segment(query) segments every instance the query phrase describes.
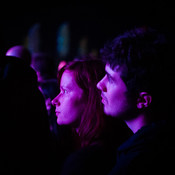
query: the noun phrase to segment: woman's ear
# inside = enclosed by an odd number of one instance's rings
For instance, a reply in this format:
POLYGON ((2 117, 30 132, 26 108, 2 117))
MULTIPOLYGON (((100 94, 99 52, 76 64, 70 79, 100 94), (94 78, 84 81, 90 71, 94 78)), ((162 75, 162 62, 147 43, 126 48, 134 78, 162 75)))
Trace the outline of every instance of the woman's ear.
POLYGON ((139 95, 138 99, 137 100, 137 108, 140 109, 148 107, 151 103, 152 101, 152 97, 149 93, 145 92, 141 92, 139 95))

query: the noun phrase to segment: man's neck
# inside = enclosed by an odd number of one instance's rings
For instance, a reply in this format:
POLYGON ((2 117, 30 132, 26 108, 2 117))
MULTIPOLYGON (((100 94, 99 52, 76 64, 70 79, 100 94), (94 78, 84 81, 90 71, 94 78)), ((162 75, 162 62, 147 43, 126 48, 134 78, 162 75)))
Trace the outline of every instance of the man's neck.
POLYGON ((133 133, 135 133, 144 126, 147 126, 145 125, 149 124, 149 120, 147 119, 146 115, 142 114, 139 114, 136 118, 132 118, 132 119, 125 120, 125 122, 130 129, 131 129, 133 133))

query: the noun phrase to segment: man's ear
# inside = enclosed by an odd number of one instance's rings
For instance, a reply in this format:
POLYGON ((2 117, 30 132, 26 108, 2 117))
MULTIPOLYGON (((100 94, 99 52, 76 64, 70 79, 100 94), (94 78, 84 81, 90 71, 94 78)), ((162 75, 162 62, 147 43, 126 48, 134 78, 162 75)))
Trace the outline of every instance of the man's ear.
POLYGON ((139 94, 139 98, 137 100, 137 108, 140 109, 148 107, 151 103, 152 101, 152 96, 146 92, 142 92, 139 94))

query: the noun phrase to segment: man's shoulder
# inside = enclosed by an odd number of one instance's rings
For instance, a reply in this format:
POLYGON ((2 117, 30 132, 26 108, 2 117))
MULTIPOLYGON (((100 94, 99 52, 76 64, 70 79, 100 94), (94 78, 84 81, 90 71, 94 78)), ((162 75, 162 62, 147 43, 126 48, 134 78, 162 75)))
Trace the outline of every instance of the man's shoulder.
POLYGON ((163 120, 161 121, 150 123, 150 124, 145 126, 140 129, 134 134, 126 141, 120 146, 118 150, 120 151, 125 149, 129 150, 129 148, 133 148, 138 147, 140 146, 145 147, 145 144, 149 144, 154 143, 159 141, 163 141, 161 140, 166 137, 166 135, 170 132, 166 129, 169 128, 169 123, 166 121, 163 120))
MULTIPOLYGON (((174 143, 172 141, 172 132, 171 125, 169 122, 165 121, 160 121, 158 122, 152 123, 149 125, 142 128, 136 133, 132 136, 124 143, 118 148, 117 158, 117 162, 110 175, 115 174, 143 174, 146 172, 153 171, 158 172, 157 169, 166 165, 172 153, 174 153, 173 147, 174 143)), ((171 162, 168 163, 168 167, 172 167, 170 166, 169 166, 171 162)), ((166 170, 162 168, 162 171, 166 170)))

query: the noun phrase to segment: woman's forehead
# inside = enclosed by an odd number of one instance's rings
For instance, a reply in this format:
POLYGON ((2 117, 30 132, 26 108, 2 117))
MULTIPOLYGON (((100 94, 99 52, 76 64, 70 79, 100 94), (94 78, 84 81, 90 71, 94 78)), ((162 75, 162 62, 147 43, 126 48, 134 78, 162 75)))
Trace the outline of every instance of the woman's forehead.
POLYGON ((65 86, 70 85, 68 86, 72 85, 75 85, 76 82, 75 81, 74 72, 73 71, 65 70, 62 75, 60 83, 61 86, 65 86))
POLYGON ((77 85, 75 78, 75 72, 74 71, 66 70, 65 70, 62 75, 60 83, 60 87, 68 88, 72 90, 77 90, 81 88, 77 85))

